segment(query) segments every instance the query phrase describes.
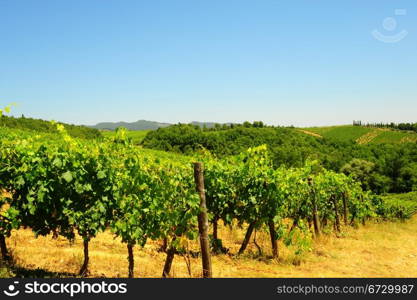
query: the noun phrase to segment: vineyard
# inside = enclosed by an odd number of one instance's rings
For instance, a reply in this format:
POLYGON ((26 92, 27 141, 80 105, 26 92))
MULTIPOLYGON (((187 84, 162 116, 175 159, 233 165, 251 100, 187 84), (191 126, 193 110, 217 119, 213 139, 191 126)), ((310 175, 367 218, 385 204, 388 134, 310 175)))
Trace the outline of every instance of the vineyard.
MULTIPOLYGON (((127 132, 127 139, 131 141, 130 142, 136 145, 140 144, 145 137, 149 130, 142 130, 134 131, 130 130, 128 131, 127 132)), ((114 138, 114 137, 116 133, 115 131, 101 131, 101 134, 106 137, 109 138, 114 138)))
POLYGON ((359 144, 379 144, 388 143, 392 144, 409 143, 417 142, 417 134, 412 131, 408 131, 394 130, 389 128, 369 127, 361 126, 343 125, 341 126, 317 127, 305 128, 305 131, 315 134, 317 134, 325 138, 341 142, 348 142, 353 141, 359 144))
POLYGON ((303 167, 295 168, 282 167, 274 168, 266 146, 253 147, 238 155, 218 158, 203 149, 191 157, 141 149, 130 142, 125 131, 120 129, 115 136, 106 140, 84 140, 71 137, 62 125, 57 125, 59 134, 41 134, 4 128, 0 130, 0 187, 3 191, 0 220, 0 247, 3 261, 12 261, 6 241, 16 229, 32 230, 35 236, 52 236, 56 239, 64 238, 71 242, 78 236, 82 237, 84 258, 78 273, 81 277, 88 275, 90 261, 89 252, 91 241, 101 233, 111 234, 125 245, 128 258, 128 277, 134 277, 134 265, 141 263, 134 261, 134 247, 144 248, 148 243, 160 243, 160 251, 166 254, 165 264, 161 268, 162 277, 169 277, 173 260, 178 255, 202 256, 199 249, 190 251, 189 244, 201 237, 199 222, 201 194, 197 190, 193 162, 201 162, 204 169, 204 194, 207 204, 208 220, 210 224, 210 255, 225 253, 242 256, 256 231, 269 234, 271 259, 278 259, 280 255, 278 241, 291 245, 295 256, 309 250, 312 239, 329 234, 342 234, 344 228, 364 224, 370 220, 385 220, 408 219, 416 212, 417 204, 412 201, 387 199, 362 190, 361 185, 349 176, 324 169, 317 161, 309 160, 303 167), (224 244, 219 227, 236 228, 245 228, 246 232, 236 253, 231 253, 228 245, 224 244))

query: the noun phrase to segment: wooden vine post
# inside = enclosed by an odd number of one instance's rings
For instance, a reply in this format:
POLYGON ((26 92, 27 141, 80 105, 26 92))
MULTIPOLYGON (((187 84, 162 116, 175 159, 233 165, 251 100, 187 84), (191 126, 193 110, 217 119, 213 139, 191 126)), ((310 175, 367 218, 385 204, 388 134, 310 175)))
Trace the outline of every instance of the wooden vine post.
POLYGON ((210 250, 208 235, 208 230, 209 226, 207 212, 204 184, 203 165, 199 162, 194 162, 194 173, 196 188, 200 198, 200 212, 198 216, 198 222, 200 243, 202 256, 203 274, 203 278, 212 278, 212 268, 210 250))

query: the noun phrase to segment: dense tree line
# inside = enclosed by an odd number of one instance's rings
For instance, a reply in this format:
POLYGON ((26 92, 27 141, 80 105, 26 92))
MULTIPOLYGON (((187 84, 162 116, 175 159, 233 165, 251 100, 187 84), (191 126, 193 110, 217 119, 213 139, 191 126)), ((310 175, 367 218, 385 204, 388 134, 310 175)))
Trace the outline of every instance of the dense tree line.
POLYGON ((200 129, 205 132, 210 131, 222 131, 237 128, 273 128, 278 127, 273 125, 268 125, 261 121, 256 121, 252 122, 246 121, 242 123, 222 123, 224 124, 216 123, 201 123, 195 122, 187 124, 182 123, 178 123, 177 126, 185 125, 186 126, 192 126, 197 129, 200 129))
POLYGON ((376 127, 379 128, 387 128, 400 130, 405 131, 412 131, 417 132, 417 123, 392 123, 394 122, 388 123, 382 123, 384 122, 376 123, 362 123, 362 121, 353 121, 353 125, 356 126, 376 127))
MULTIPOLYGON (((28 118, 23 115, 19 118, 9 116, 2 116, 0 119, 0 127, 5 127, 18 129, 25 130, 30 130, 38 132, 49 133, 57 133, 56 125, 50 122, 44 120, 38 119, 28 118)), ((99 130, 90 128, 84 126, 72 125, 60 123, 64 126, 69 135, 73 137, 92 139, 101 138, 102 136, 99 130)))
POLYGON ((291 128, 273 127, 251 127, 240 126, 231 128, 227 130, 207 131, 196 126, 180 124, 149 132, 142 143, 144 147, 187 154, 191 154, 202 149, 206 149, 220 157, 237 154, 248 148, 266 144, 270 150, 274 166, 301 167, 307 159, 317 159, 327 169, 352 175, 362 182, 362 188, 379 193, 392 192, 408 192, 417 189, 417 144, 413 143, 395 144, 359 145, 354 142, 342 142, 326 139, 321 139, 301 133, 291 128))

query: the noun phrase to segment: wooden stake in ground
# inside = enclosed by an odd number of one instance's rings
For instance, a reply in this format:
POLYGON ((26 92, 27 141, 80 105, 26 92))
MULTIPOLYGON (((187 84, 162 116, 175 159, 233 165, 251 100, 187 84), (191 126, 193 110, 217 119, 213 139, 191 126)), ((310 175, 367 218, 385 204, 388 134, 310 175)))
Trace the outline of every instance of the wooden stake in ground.
POLYGON ((198 218, 199 231, 201 251, 202 255, 203 273, 204 278, 212 278, 212 268, 210 250, 208 235, 208 230, 209 226, 207 212, 204 184, 203 167, 201 162, 195 162, 194 165, 194 174, 197 192, 199 193, 200 201, 200 212, 198 218))

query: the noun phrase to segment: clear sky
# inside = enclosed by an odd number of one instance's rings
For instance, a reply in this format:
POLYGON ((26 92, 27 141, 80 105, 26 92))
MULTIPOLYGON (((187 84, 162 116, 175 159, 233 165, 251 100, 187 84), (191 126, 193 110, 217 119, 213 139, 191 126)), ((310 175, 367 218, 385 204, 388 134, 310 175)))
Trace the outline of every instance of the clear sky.
POLYGON ((81 124, 92 124, 102 121, 134 121, 142 119, 176 123, 194 121, 236 122, 262 120, 268 124, 305 126, 314 125, 347 124, 353 120, 376 121, 417 121, 417 1, 385 0, 364 1, 262 0, 188 0, 145 1, 133 0, 0 0, 0 104, 14 102, 19 105, 13 108, 14 114, 81 124))

